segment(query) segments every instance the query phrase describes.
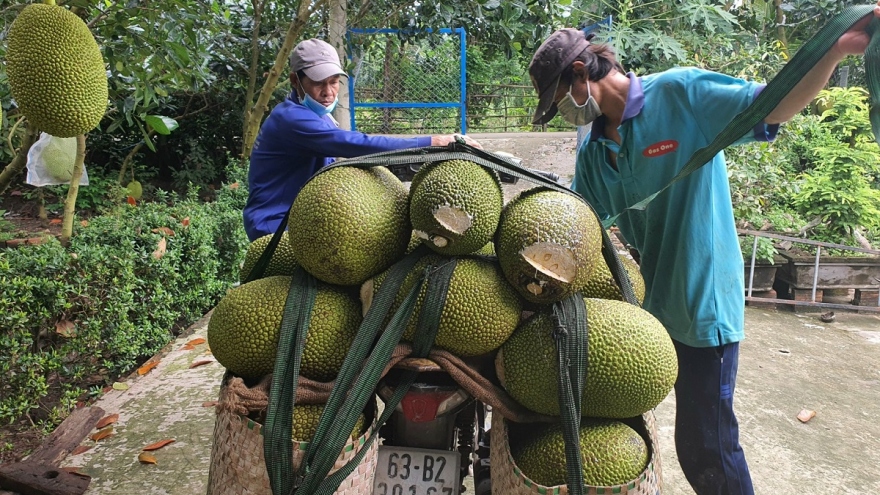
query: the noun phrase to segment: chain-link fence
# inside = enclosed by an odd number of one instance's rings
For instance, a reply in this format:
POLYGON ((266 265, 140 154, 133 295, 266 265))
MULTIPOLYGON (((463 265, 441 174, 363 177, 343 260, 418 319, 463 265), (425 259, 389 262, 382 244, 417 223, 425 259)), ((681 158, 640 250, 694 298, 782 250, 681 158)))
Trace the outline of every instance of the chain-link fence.
POLYGON ((466 131, 464 118, 464 32, 461 28, 454 30, 444 29, 419 38, 401 36, 397 30, 350 30, 349 35, 353 66, 353 86, 351 101, 353 129, 368 133, 399 134, 434 134, 466 131))

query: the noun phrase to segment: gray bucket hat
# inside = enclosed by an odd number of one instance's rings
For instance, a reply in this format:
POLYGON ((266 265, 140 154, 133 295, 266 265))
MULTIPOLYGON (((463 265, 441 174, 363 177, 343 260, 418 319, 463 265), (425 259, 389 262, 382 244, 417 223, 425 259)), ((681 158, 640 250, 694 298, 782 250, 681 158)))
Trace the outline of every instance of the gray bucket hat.
POLYGON ((292 72, 304 71, 307 77, 314 81, 321 81, 335 75, 347 76, 340 63, 336 50, 327 42, 317 39, 308 39, 297 44, 290 55, 290 66, 292 72))
POLYGON ((529 66, 529 73, 532 83, 539 95, 539 103, 533 118, 533 124, 544 124, 551 120, 557 113, 557 107, 554 99, 562 72, 572 64, 576 59, 590 44, 593 34, 588 35, 580 30, 572 28, 565 28, 556 31, 542 43, 534 55, 529 66))

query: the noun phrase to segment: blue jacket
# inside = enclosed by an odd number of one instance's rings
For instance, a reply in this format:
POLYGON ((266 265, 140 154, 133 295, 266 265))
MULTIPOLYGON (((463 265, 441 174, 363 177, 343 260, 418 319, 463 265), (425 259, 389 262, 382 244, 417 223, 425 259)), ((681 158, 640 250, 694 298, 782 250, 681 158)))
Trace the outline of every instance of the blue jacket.
POLYGON ((372 136, 363 133, 339 129, 330 116, 321 117, 300 103, 296 93, 292 92, 287 99, 276 106, 262 125, 251 154, 248 178, 249 184, 249 197, 243 212, 244 227, 251 241, 275 231, 297 195, 308 179, 320 169, 333 162, 335 157, 349 158, 374 153, 399 149, 429 146, 431 141, 430 136, 399 138, 372 136))
MULTIPOLYGON (((641 257, 640 269, 646 283, 644 307, 662 322, 673 339, 693 347, 711 347, 743 340, 744 298, 743 263, 735 227, 724 155, 719 152, 710 162, 656 197, 643 211, 626 210, 616 222, 627 241, 637 248, 641 257)), ((573 188, 592 204, 603 219, 616 214, 664 187, 679 171, 694 152, 708 145, 725 126, 754 100, 764 85, 698 69, 681 68, 639 78, 630 73, 630 86, 619 131, 621 145, 603 135, 604 126, 599 120, 578 151, 573 188), (609 152, 617 154, 616 168, 608 158, 609 152)), ((761 124, 737 142, 767 141, 775 137, 778 127, 761 124)))

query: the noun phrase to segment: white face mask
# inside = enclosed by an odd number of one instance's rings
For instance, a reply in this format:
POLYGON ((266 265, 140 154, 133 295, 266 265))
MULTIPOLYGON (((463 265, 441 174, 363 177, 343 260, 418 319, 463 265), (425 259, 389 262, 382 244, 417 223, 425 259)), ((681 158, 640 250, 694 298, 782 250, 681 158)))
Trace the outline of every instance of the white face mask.
POLYGON ((602 113, 596 101, 591 95, 589 79, 587 82, 588 90, 588 98, 584 105, 578 105, 571 94, 571 89, 562 100, 557 103, 557 107, 558 111, 564 120, 576 126, 584 126, 589 124, 597 118, 602 115, 602 113))

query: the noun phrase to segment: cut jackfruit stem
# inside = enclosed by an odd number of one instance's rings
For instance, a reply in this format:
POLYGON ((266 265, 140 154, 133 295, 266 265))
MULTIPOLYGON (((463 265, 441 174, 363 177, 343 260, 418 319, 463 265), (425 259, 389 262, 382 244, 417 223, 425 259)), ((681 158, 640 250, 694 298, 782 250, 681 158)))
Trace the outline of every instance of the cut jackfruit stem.
POLYGON ((436 208, 432 213, 435 219, 443 228, 455 234, 460 235, 467 231, 473 225, 473 216, 466 211, 454 206, 445 205, 436 208))
POLYGON ((374 297, 375 285, 374 279, 370 279, 363 283, 360 289, 360 296, 362 304, 362 316, 366 316, 367 313, 372 303, 373 297, 374 297))
POLYGON ((448 240, 445 238, 441 236, 431 236, 431 240, 434 245, 441 248, 444 247, 448 244, 448 240))
POLYGON ((577 262, 572 252, 567 248, 558 244, 550 242, 539 242, 528 246, 519 253, 523 259, 541 273, 551 278, 564 283, 570 283, 574 280, 577 273, 577 262))
POLYGON ((542 294, 543 288, 544 283, 540 281, 534 281, 529 283, 526 287, 528 291, 536 296, 542 294))
POLYGON ((54 0, 44 0, 43 3, 47 5, 51 5, 54 6, 56 5, 56 1, 54 0))

